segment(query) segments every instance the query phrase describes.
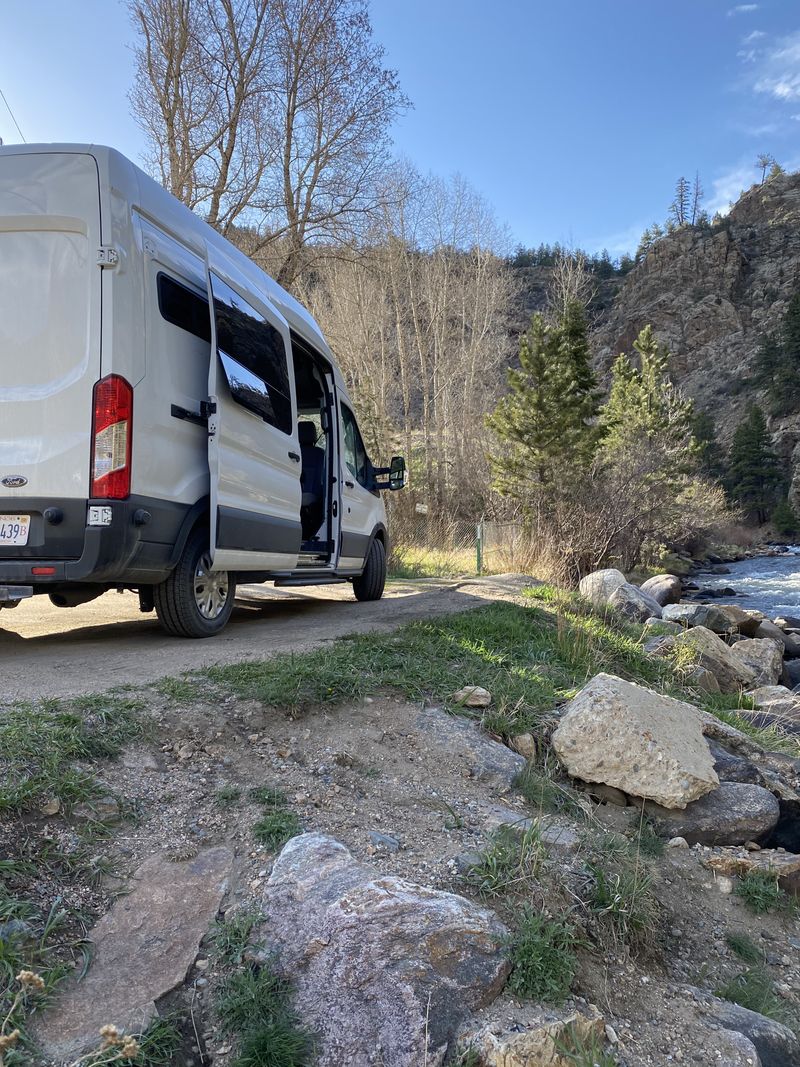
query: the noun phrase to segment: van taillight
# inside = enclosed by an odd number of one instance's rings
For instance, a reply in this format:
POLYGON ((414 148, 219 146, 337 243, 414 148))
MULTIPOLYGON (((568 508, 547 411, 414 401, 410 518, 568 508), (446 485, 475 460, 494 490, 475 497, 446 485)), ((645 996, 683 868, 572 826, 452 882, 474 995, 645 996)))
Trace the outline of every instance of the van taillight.
POLYGON ((130 494, 131 472, 132 421, 133 390, 129 383, 121 376, 112 374, 97 382, 94 387, 93 400, 93 423, 92 432, 93 446, 91 492, 92 497, 124 499, 130 494))

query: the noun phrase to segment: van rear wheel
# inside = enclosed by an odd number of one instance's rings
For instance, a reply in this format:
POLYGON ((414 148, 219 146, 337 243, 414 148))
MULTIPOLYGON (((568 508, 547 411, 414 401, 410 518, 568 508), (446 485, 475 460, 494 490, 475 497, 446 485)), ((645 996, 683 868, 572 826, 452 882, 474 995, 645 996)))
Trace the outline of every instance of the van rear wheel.
POLYGON ((232 612, 235 595, 235 578, 227 572, 212 570, 207 529, 196 529, 190 536, 178 564, 168 578, 154 588, 153 595, 155 609, 162 627, 170 634, 183 637, 200 638, 213 636, 221 631, 227 623, 232 612))
POLYGON ((381 599, 383 594, 386 578, 386 556, 383 542, 376 537, 371 544, 362 575, 353 579, 353 587, 355 595, 358 601, 369 601, 381 599))

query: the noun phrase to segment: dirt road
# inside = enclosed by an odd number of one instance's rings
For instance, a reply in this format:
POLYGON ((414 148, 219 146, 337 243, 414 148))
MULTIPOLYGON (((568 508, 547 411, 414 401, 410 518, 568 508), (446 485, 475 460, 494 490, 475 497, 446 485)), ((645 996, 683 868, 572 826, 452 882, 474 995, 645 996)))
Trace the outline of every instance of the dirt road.
POLYGON ((489 600, 513 599, 530 579, 508 575, 491 578, 456 581, 391 582, 382 601, 360 604, 355 601, 349 585, 321 587, 300 591, 277 590, 269 586, 242 587, 230 624, 220 636, 206 640, 177 639, 164 635, 154 614, 140 614, 136 595, 111 592, 77 609, 54 608, 47 597, 36 597, 11 610, 0 610, 0 701, 78 695, 105 690, 123 684, 138 684, 214 664, 264 658, 278 652, 306 650, 347 634, 387 631, 413 620, 472 609, 489 600))

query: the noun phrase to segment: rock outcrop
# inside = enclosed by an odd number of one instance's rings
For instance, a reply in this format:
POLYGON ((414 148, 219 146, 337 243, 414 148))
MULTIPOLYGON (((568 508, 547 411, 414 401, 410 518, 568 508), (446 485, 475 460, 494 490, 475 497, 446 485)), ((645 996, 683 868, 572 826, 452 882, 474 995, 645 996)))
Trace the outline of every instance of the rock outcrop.
POLYGON ((459 896, 387 876, 355 860, 346 847, 327 835, 312 832, 295 838, 286 845, 276 861, 264 894, 265 935, 281 966, 292 978, 298 1010, 318 1036, 317 1064, 321 1067, 339 1067, 343 1064, 378 1065, 390 1061, 395 1067, 439 1066, 465 1015, 491 1002, 500 993, 510 968, 501 943, 509 933, 494 914, 459 896))

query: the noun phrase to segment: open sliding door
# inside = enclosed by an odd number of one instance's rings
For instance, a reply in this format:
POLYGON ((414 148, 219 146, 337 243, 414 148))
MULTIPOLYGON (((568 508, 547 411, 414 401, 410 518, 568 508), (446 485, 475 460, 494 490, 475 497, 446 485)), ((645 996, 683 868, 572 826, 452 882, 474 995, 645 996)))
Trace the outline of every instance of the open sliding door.
POLYGON ((211 546, 214 569, 287 571, 296 567, 301 544, 301 455, 298 439, 294 378, 288 323, 263 295, 255 294, 234 263, 218 249, 207 245, 207 278, 212 330, 209 376, 209 432, 208 445, 211 504, 211 546))

